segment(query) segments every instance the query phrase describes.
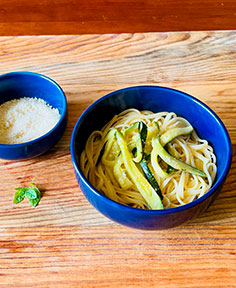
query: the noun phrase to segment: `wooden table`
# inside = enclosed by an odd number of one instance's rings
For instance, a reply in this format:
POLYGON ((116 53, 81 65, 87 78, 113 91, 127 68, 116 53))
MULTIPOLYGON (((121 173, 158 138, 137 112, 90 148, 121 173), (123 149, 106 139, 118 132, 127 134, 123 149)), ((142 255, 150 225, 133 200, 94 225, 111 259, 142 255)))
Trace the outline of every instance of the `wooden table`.
POLYGON ((90 35, 76 36, 56 36, 0 37, 0 73, 23 70, 43 73, 58 82, 64 90, 68 100, 69 120, 67 129, 63 137, 56 146, 43 156, 28 161, 12 161, 0 160, 0 173, 1 177, 0 198, 0 287, 192 287, 216 287, 225 288, 236 287, 236 162, 234 156, 230 173, 222 191, 212 206, 197 219, 185 225, 173 229, 160 231, 143 231, 124 227, 110 221, 95 210, 87 201, 78 187, 73 171, 70 155, 70 139, 73 127, 81 113, 96 99, 114 90, 133 85, 147 84, 167 86, 179 89, 191 94, 205 102, 221 117, 231 136, 235 157, 236 133, 236 31, 202 32, 90 35), (12 204, 15 186, 28 185, 32 179, 43 192, 43 197, 38 207, 32 208, 26 200, 16 206, 12 204))
POLYGON ((184 31, 219 30, 236 30, 236 0, 124 0, 39 0, 0 0, 0 35, 42 35, 83 34, 94 33, 92 34, 113 33, 155 32, 184 31))

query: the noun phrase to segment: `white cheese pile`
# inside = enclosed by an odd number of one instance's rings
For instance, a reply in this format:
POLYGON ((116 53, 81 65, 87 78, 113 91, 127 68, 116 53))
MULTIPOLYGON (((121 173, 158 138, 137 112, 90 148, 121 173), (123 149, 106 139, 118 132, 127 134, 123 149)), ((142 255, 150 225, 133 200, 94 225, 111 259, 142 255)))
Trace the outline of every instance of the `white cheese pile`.
POLYGON ((43 135, 53 128, 56 125, 60 118, 60 115, 58 109, 56 109, 47 104, 43 99, 26 97, 24 98, 16 99, 3 103, 0 107, 0 144, 17 144, 26 142, 37 138, 43 135))

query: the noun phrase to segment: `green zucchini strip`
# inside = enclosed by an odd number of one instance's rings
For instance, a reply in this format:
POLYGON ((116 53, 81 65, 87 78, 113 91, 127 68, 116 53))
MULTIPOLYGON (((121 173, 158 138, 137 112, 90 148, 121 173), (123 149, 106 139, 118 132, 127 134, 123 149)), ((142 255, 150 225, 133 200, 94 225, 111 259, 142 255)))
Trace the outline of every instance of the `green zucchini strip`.
POLYGON ((186 135, 190 134, 193 130, 193 128, 190 124, 189 126, 182 128, 174 128, 167 131, 160 136, 160 142, 163 147, 172 140, 177 137, 182 135, 186 135))
POLYGON ((127 171, 127 172, 141 194, 151 209, 163 209, 163 205, 160 198, 157 194, 156 192, 139 170, 136 165, 133 161, 132 155, 128 149, 127 144, 124 138, 120 132, 116 130, 116 131, 115 135, 121 150, 125 167, 127 171))
POLYGON ((142 153, 143 155, 141 156, 144 156, 144 151, 147 135, 148 129, 146 124, 143 122, 139 122, 142 124, 140 124, 141 126, 140 133, 142 145, 142 153))
POLYGON ((126 129, 124 135, 125 133, 125 139, 128 135, 128 134, 133 132, 136 130, 138 130, 134 133, 136 133, 136 141, 137 142, 133 143, 132 144, 133 147, 135 143, 136 151, 136 157, 133 158, 133 161, 137 163, 138 163, 142 160, 144 152, 144 148, 147 135, 147 127, 145 123, 141 121, 137 122, 136 122, 126 129))
POLYGON ((149 182, 152 186, 161 199, 162 200, 163 200, 163 196, 160 188, 159 185, 156 180, 150 169, 149 169, 147 161, 144 158, 140 163, 140 165, 144 173, 144 174, 149 182))
POLYGON ((152 139, 153 150, 155 149, 158 154, 164 162, 165 162, 172 167, 178 170, 181 170, 190 173, 200 176, 205 177, 207 177, 205 173, 202 171, 192 166, 185 163, 178 159, 177 159, 168 153, 161 144, 160 142, 159 135, 158 135, 152 139))
MULTIPOLYGON (((150 155, 150 159, 151 163, 153 169, 156 174, 157 175, 162 178, 168 178, 170 176, 167 172, 162 169, 159 163, 158 158, 158 151, 155 146, 154 147, 152 143, 152 150, 150 155)), ((157 122, 154 122, 154 124, 156 128, 156 132, 159 137, 160 133, 159 126, 157 122)))
POLYGON ((124 135, 125 137, 130 133, 138 129, 140 121, 138 121, 132 124, 126 129, 125 128, 124 135))
POLYGON ((125 172, 125 168, 124 170, 121 166, 123 162, 122 160, 122 156, 118 156, 116 160, 113 168, 113 172, 116 179, 120 185, 122 189, 128 189, 133 185, 131 181, 128 178, 125 172))
MULTIPOLYGON (((189 126, 185 127, 178 128, 174 128, 167 131, 160 136, 160 142, 163 147, 171 141, 177 137, 182 135, 186 135, 190 134, 193 130, 193 128, 189 123, 189 126)), ((174 170, 174 168, 169 165, 168 166, 166 173, 171 174, 174 170)))
POLYGON ((115 139, 114 136, 115 136, 115 132, 114 129, 110 129, 106 135, 104 141, 104 143, 101 150, 99 154, 99 156, 96 163, 96 167, 99 164, 103 157, 105 158, 108 154, 112 146, 115 139))

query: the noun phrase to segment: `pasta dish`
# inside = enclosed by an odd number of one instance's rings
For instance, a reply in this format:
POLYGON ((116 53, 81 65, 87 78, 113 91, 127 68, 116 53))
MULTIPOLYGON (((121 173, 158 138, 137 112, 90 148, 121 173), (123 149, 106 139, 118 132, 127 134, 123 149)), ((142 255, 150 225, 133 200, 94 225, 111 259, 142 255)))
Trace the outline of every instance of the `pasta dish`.
POLYGON ((184 205, 193 201, 204 195, 211 187, 214 181, 217 169, 216 164, 216 157, 212 148, 206 140, 200 138, 190 123, 185 119, 172 112, 162 112, 154 113, 150 111, 141 111, 134 109, 128 109, 115 116, 99 131, 95 130, 89 137, 86 143, 85 148, 80 157, 80 167, 84 175, 91 185, 106 196, 113 200, 122 204, 137 208, 146 209, 166 209, 184 205))

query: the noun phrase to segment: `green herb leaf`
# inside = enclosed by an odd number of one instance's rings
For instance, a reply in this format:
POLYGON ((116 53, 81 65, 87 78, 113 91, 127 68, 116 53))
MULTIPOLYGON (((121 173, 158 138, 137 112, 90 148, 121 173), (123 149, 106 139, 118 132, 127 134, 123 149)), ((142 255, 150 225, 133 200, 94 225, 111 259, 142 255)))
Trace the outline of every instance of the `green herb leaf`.
POLYGON ((26 188, 25 195, 29 200, 32 199, 36 199, 37 198, 37 194, 35 190, 32 188, 28 188, 27 190, 26 188))
POLYGON ((13 204, 16 204, 20 202, 24 199, 25 195, 25 188, 21 187, 16 188, 14 189, 17 190, 15 193, 13 201, 13 204))
POLYGON ((23 197, 27 197, 27 198, 32 206, 35 207, 37 206, 41 198, 41 193, 37 187, 35 186, 34 185, 33 182, 30 183, 32 187, 19 187, 14 189, 18 191, 15 192, 13 203, 16 204, 20 202, 25 198, 23 197))
POLYGON ((37 199, 29 199, 30 204, 34 207, 36 207, 38 204, 40 200, 40 198, 35 198, 37 199))
MULTIPOLYGON (((33 187, 32 188, 36 194, 37 196, 37 197, 33 199, 29 199, 28 197, 28 199, 32 206, 35 207, 37 206, 41 198, 41 193, 39 189, 35 186, 33 187)), ((33 186, 33 183, 30 184, 33 186)))

